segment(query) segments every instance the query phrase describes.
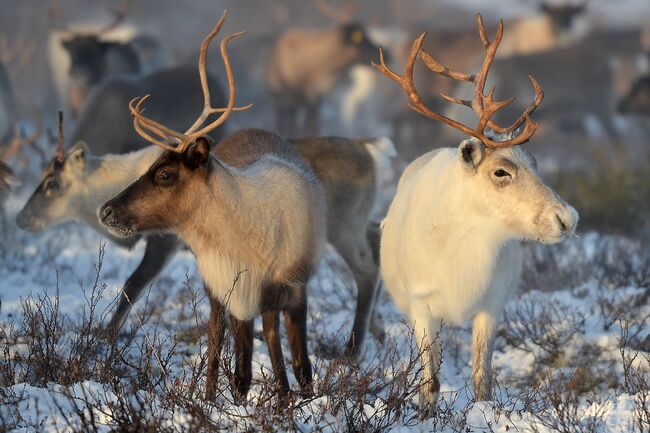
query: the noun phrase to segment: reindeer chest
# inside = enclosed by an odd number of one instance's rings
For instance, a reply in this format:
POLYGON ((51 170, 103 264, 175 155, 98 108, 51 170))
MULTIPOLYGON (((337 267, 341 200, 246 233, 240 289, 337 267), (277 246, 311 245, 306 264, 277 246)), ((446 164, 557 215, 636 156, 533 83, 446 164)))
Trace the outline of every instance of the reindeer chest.
POLYGON ((266 276, 263 268, 258 264, 241 260, 227 252, 214 251, 197 257, 198 268, 206 286, 206 290, 210 296, 215 298, 225 305, 234 316, 241 320, 250 319, 259 313, 262 286, 266 276))

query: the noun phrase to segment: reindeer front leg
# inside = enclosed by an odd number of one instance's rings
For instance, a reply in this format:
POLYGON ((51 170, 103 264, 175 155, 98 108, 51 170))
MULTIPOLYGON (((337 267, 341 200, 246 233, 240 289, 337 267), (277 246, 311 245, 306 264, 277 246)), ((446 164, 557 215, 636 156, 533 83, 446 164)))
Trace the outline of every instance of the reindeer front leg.
POLYGON ((177 252, 179 240, 174 235, 165 235, 158 237, 153 236, 147 238, 147 243, 144 255, 139 265, 127 280, 120 296, 120 300, 117 309, 106 328, 106 332, 110 335, 116 335, 122 326, 129 312, 131 307, 139 298, 144 288, 160 273, 171 258, 177 252))
POLYGON ((290 389, 285 366, 281 343, 279 324, 279 312, 276 310, 269 310, 262 313, 263 325, 263 331, 270 357, 275 378, 277 389, 281 399, 285 399, 288 395, 290 389))
MULTIPOLYGON (((210 298, 211 309, 208 327, 208 360, 206 384, 206 400, 211 401, 215 398, 221 352, 225 331, 225 315, 226 311, 223 305, 216 299, 210 298)), ((208 288, 206 286, 206 293, 210 293, 208 288)))
POLYGON ((417 305, 411 304, 411 308, 410 317, 414 328, 414 332, 419 352, 420 360, 422 368, 422 378, 419 389, 419 404, 424 416, 428 416, 432 414, 435 409, 440 389, 440 383, 438 375, 440 369, 441 359, 441 348, 439 338, 441 323, 439 319, 432 319, 426 303, 417 305))
POLYGON ((494 315, 488 312, 480 312, 473 318, 472 335, 472 382, 477 401, 491 400, 492 378, 491 363, 494 339, 497 322, 494 315))

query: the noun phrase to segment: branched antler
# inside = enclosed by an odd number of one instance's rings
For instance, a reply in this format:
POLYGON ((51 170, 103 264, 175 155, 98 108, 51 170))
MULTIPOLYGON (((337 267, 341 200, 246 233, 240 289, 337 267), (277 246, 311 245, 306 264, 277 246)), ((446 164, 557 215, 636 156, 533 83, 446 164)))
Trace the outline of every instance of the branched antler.
POLYGON ((37 141, 42 136, 42 121, 39 113, 36 111, 35 118, 35 124, 36 126, 34 131, 31 135, 27 136, 19 125, 19 122, 14 118, 12 122, 13 126, 13 133, 10 141, 6 146, 2 146, 6 149, 0 153, 0 159, 6 161, 19 154, 22 148, 25 144, 35 146, 37 141))
POLYGON ((347 4, 345 7, 339 9, 335 7, 330 4, 325 0, 314 0, 315 4, 322 14, 329 17, 342 24, 348 23, 352 21, 353 16, 357 9, 357 5, 352 3, 347 4))
POLYGON ((527 142, 537 129, 538 124, 531 120, 531 115, 543 100, 544 94, 539 84, 533 77, 528 75, 535 91, 535 98, 526 109, 511 125, 504 127, 495 123, 492 119, 496 112, 510 104, 514 101, 514 97, 501 101, 495 101, 494 96, 494 87, 485 95, 485 86, 490 68, 493 62, 500 42, 503 36, 503 23, 501 19, 493 42, 487 37, 481 15, 477 13, 477 22, 480 38, 487 52, 480 70, 477 74, 472 75, 447 68, 441 64, 427 52, 421 48, 427 33, 422 33, 413 43, 407 60, 407 64, 404 74, 400 76, 385 65, 383 52, 380 48, 380 64, 373 63, 373 66, 389 78, 399 83, 404 90, 408 98, 410 107, 421 114, 449 125, 483 142, 486 147, 493 148, 509 147, 527 142), (477 125, 472 128, 441 114, 433 112, 424 104, 415 87, 413 79, 413 69, 416 58, 420 53, 424 63, 434 73, 459 81, 474 83, 474 92, 472 100, 463 100, 441 93, 441 97, 450 102, 470 107, 478 117, 477 125), (503 141, 498 141, 488 135, 488 128, 497 133, 512 137, 503 141), (524 129, 515 137, 512 136, 524 122, 524 129))
POLYGON ((126 17, 130 4, 130 0, 123 0, 121 6, 117 9, 113 11, 114 17, 114 21, 99 30, 98 34, 106 33, 114 29, 122 23, 126 17))
POLYGON ((142 105, 150 95, 135 98, 129 102, 129 108, 134 119, 134 129, 146 140, 173 152, 182 153, 189 144, 197 138, 208 133, 224 123, 233 111, 241 111, 251 108, 253 104, 242 107, 235 107, 235 98, 236 92, 234 78, 227 50, 227 45, 230 40, 245 33, 239 32, 225 37, 220 44, 220 49, 225 67, 229 90, 229 100, 226 108, 215 108, 211 106, 210 93, 207 79, 206 64, 207 50, 211 42, 219 32, 227 15, 226 10, 213 30, 202 42, 199 57, 199 73, 204 99, 204 106, 201 113, 193 124, 183 133, 178 132, 142 115, 142 105), (211 114, 221 113, 221 115, 207 126, 201 127, 211 114))

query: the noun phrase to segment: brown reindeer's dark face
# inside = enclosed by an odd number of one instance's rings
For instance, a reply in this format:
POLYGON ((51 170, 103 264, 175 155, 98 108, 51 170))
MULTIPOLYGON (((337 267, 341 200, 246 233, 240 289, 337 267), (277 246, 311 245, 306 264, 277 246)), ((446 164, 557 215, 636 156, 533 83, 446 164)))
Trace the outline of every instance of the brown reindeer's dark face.
POLYGON ((95 35, 76 35, 62 43, 70 58, 70 67, 68 72, 70 83, 68 90, 68 96, 69 102, 75 113, 80 113, 93 87, 109 76, 121 73, 134 73, 140 71, 140 63, 136 52, 132 46, 127 43, 104 41, 95 35))
POLYGON ((98 219, 117 237, 129 237, 138 232, 159 232, 172 231, 194 211, 197 202, 201 200, 200 193, 202 184, 205 184, 209 169, 211 140, 206 137, 200 137, 181 154, 166 152, 150 167, 146 173, 116 197, 104 204, 98 211, 98 219))
POLYGON ((341 30, 343 42, 349 47, 357 50, 357 63, 369 65, 371 61, 377 60, 377 54, 379 51, 379 47, 369 39, 364 27, 358 23, 350 23, 342 26, 341 30))
POLYGON ((549 16, 556 27, 561 30, 569 30, 572 26, 575 18, 585 12, 586 8, 586 3, 579 4, 557 5, 553 5, 545 3, 541 3, 541 10, 549 16))
POLYGON ((77 36, 63 42, 63 47, 67 50, 70 57, 70 64, 69 75, 72 80, 78 83, 85 83, 89 85, 96 83, 102 78, 103 72, 104 58, 111 43, 104 42, 95 36, 90 35, 88 36, 77 36))
POLYGON ((637 80, 633 85, 629 93, 620 100, 618 108, 618 111, 623 114, 640 114, 650 116, 650 76, 646 76, 637 80))

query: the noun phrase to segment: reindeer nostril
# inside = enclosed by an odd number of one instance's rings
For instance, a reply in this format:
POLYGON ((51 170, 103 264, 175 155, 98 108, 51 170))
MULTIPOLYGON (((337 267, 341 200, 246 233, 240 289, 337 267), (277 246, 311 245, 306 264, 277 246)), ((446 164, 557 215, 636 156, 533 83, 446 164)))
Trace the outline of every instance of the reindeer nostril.
POLYGON ((567 231, 567 226, 563 219, 557 214, 555 216, 556 221, 557 221, 563 233, 567 231))
POLYGON ((105 221, 113 215, 113 207, 111 206, 106 206, 102 208, 101 213, 101 217, 102 221, 105 221))

